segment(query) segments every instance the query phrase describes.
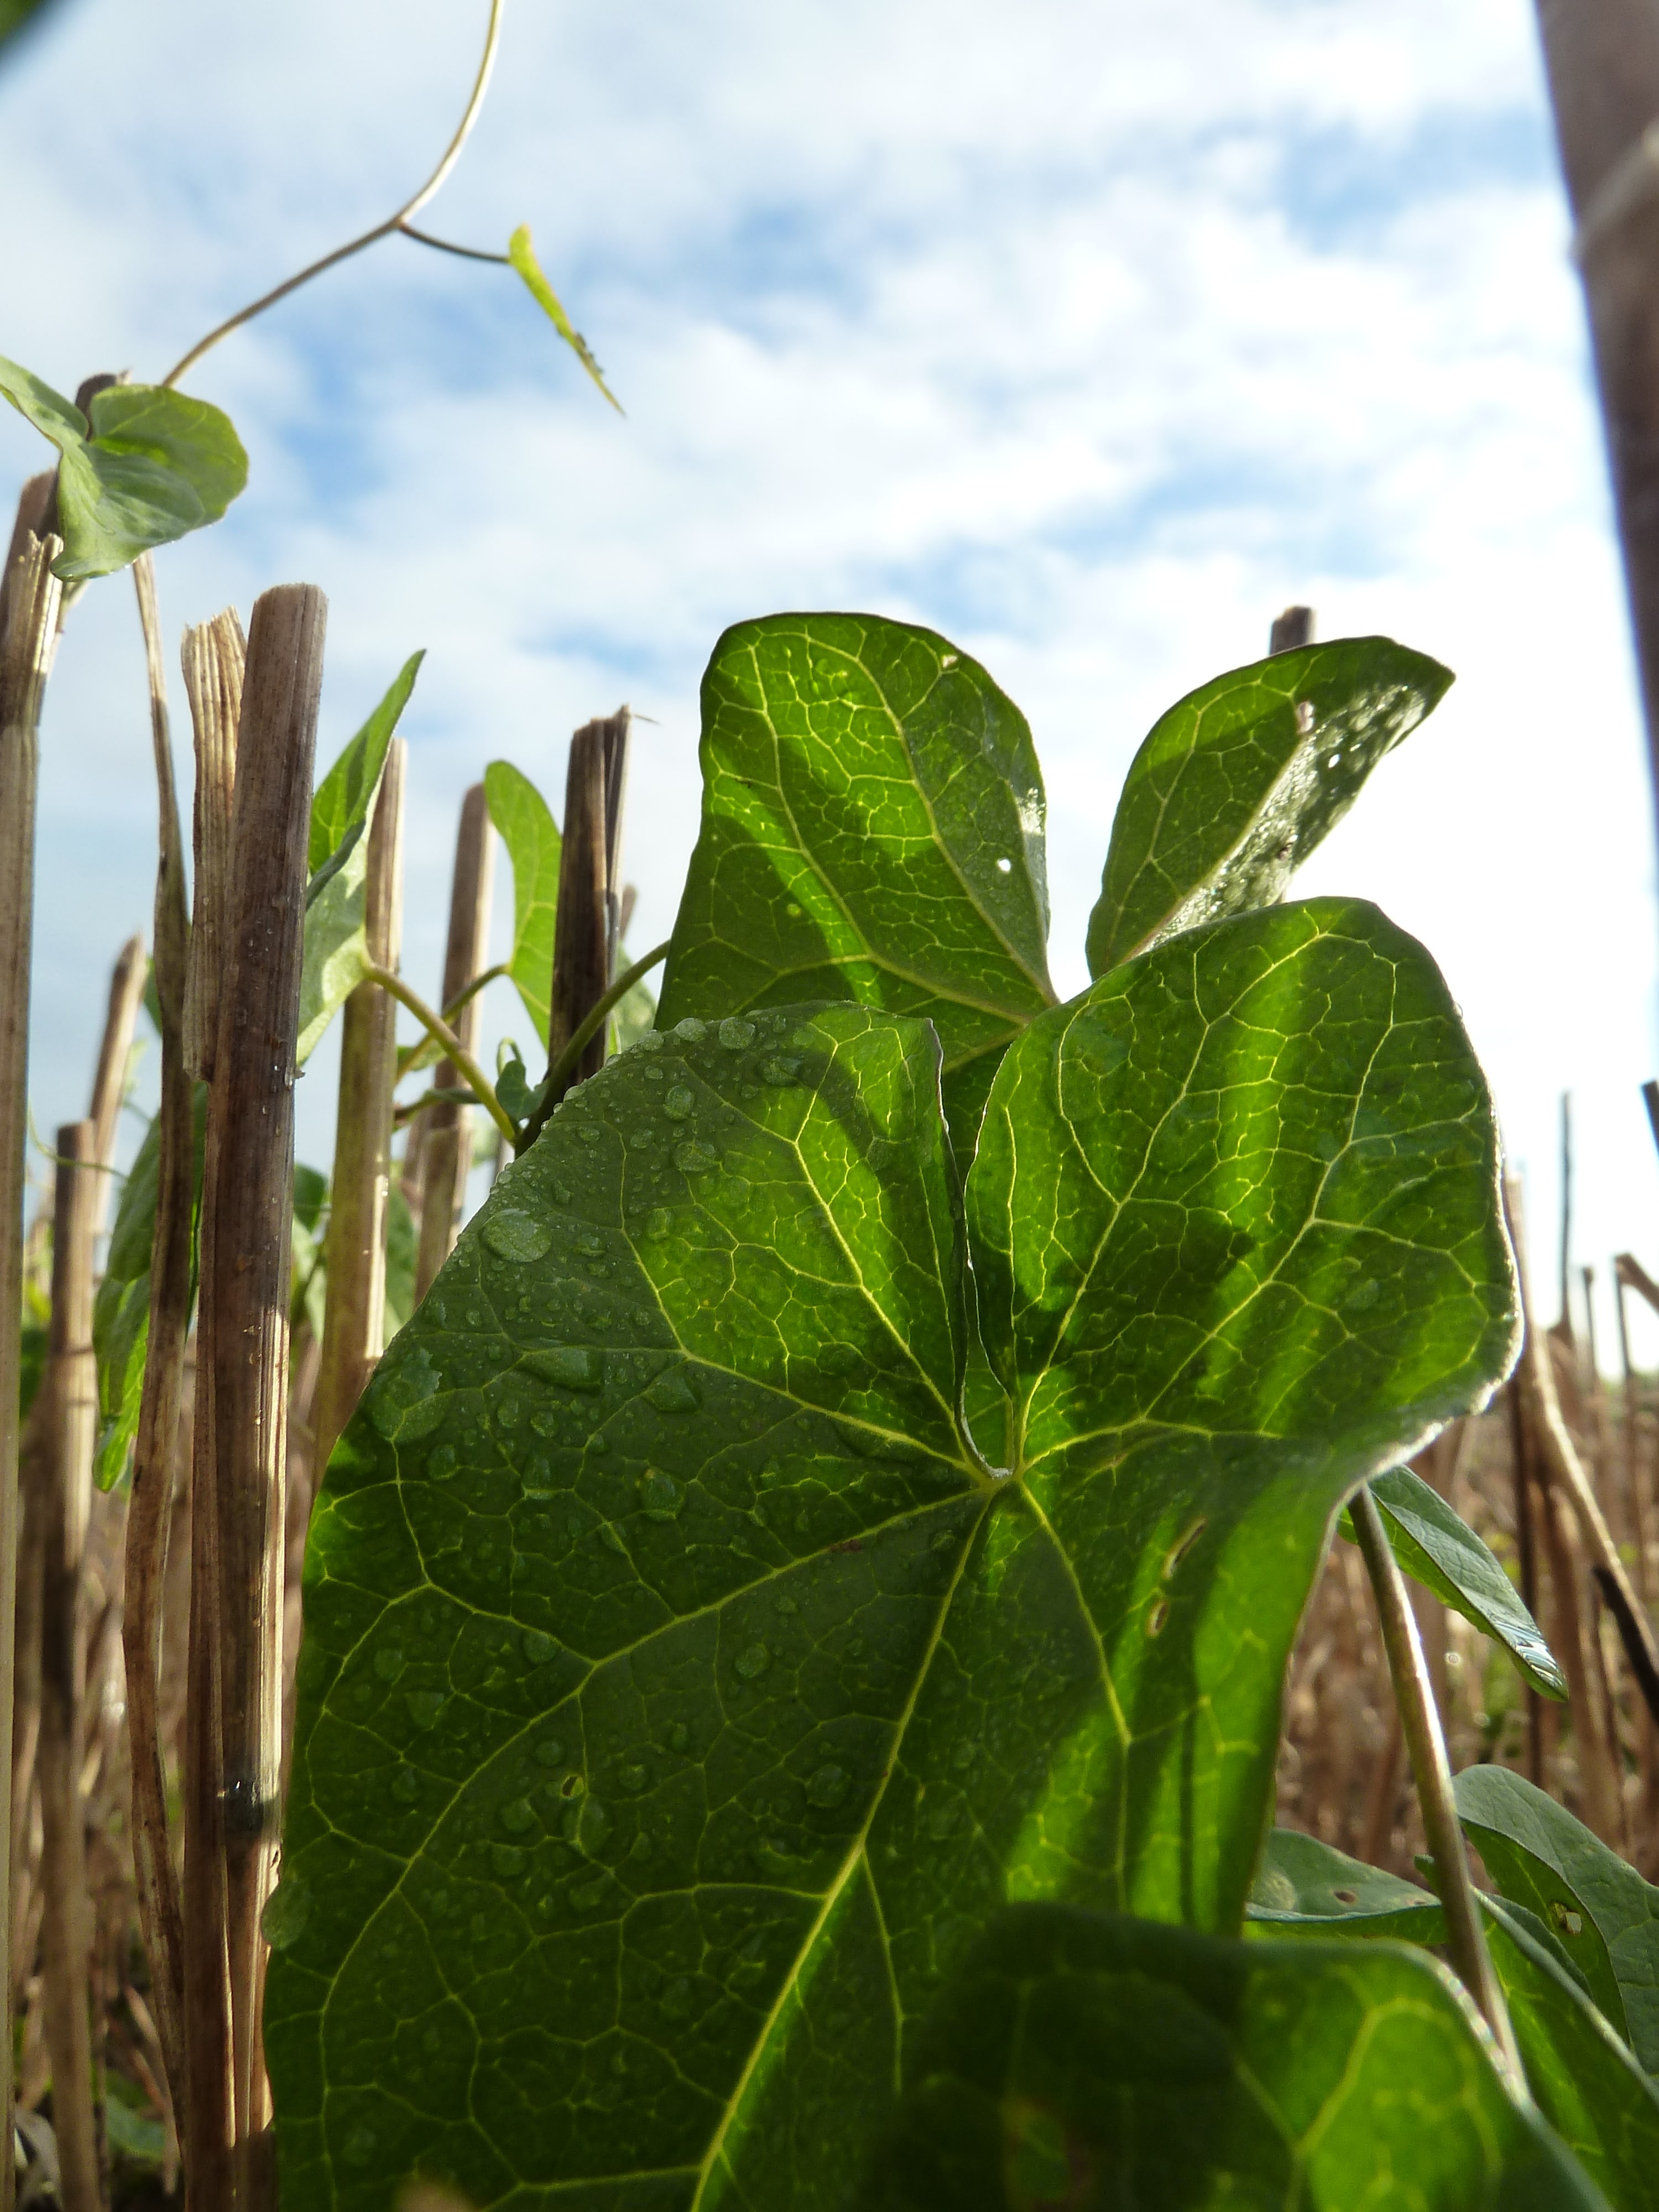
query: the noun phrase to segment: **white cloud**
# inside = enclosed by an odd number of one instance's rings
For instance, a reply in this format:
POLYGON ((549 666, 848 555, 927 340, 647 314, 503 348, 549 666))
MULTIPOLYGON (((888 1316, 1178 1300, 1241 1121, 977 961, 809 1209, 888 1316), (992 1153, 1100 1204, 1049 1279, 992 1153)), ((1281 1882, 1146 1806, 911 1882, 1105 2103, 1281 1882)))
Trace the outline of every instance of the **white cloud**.
MULTIPOLYGON (((630 411, 617 422, 507 277, 390 243, 226 343, 191 382, 234 412, 255 463, 252 487, 226 526, 163 557, 163 608, 173 626, 284 577, 314 576, 332 599, 326 744, 339 743, 413 644, 431 648, 414 708, 408 969, 434 977, 458 794, 493 755, 514 757, 561 802, 564 734, 625 695, 644 713, 628 835, 643 945, 666 933, 696 820, 696 678, 722 624, 777 605, 860 605, 933 623, 986 659, 1030 716, 1049 775, 1056 976, 1072 987, 1120 777, 1146 725, 1185 688, 1260 652, 1278 605, 1309 598, 1326 634, 1385 629, 1443 656, 1461 680, 1308 871, 1303 886, 1373 896, 1431 945, 1458 994, 1532 1184, 1537 1273, 1552 1278, 1555 1094, 1577 1095, 1582 1257, 1659 1239, 1659 1173, 1635 1087, 1657 1060, 1650 816, 1596 428, 1528 21, 1508 5, 1357 7, 1308 0, 986 3, 714 0, 696 10, 514 7, 485 124, 428 221, 443 234, 494 246, 522 218, 630 411)), ((18 220, 0 243, 3 348, 61 382, 122 362, 151 375, 242 298, 395 204, 452 127, 483 10, 297 0, 280 17, 186 1, 65 0, 66 14, 0 84, 0 187, 18 220)), ((53 687, 43 798, 36 1102, 44 1120, 78 1110, 104 963, 149 903, 144 723, 135 626, 118 583, 78 611, 53 687)), ((302 1100, 302 1148, 325 1151, 328 1076, 318 1067, 302 1100)), ((0 464, 37 465, 21 426, 0 423, 0 464)))

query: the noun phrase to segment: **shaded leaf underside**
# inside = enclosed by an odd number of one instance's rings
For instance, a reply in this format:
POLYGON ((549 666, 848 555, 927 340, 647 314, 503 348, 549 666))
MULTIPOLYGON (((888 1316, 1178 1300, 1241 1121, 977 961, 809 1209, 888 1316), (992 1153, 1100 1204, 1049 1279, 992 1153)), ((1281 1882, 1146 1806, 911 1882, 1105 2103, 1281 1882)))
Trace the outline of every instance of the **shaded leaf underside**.
POLYGON ((1284 1662, 1336 1501, 1502 1373, 1514 1333, 1488 1109, 1473 1060, 1432 963, 1370 908, 1325 901, 1202 931, 1115 974, 1028 1030, 1000 1073, 968 1198, 987 1340, 1009 1394, 1015 1474, 991 1477, 957 1414, 968 1348, 962 1211, 938 1104, 939 1048, 930 1027, 848 1006, 678 1024, 577 1090, 494 1194, 384 1363, 330 1470, 309 1547, 300 1717, 267 2019, 288 2204, 378 2207, 414 2168, 447 2175, 481 2207, 842 2207, 852 2183, 845 2151, 892 2102, 916 2024, 990 1911, 1009 1899, 1062 1899, 1230 1929, 1238 1923, 1270 1779, 1284 1662))

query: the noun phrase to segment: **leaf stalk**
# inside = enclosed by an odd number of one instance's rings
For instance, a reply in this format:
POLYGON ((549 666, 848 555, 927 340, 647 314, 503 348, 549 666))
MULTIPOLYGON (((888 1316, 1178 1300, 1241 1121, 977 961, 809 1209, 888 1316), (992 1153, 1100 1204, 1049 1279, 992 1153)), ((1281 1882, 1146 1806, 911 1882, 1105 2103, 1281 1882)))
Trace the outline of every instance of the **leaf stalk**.
POLYGON ((592 1007, 550 1066, 539 1102, 514 1144, 517 1152, 526 1150, 545 1125, 586 1050, 617 1006, 639 981, 667 957, 672 939, 662 942, 623 973, 592 1007))
POLYGON ((364 980, 376 983, 412 1013, 461 1073, 508 1144, 517 1145, 518 1133, 475 1058, 468 1053, 453 1030, 420 995, 389 969, 370 963, 363 967, 364 980))

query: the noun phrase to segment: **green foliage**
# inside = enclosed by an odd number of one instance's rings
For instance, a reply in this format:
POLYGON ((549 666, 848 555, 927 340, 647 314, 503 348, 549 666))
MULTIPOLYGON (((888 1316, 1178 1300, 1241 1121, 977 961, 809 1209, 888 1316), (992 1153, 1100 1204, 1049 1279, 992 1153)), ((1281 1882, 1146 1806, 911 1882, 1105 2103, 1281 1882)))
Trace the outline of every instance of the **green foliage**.
MULTIPOLYGON (((1568 1694, 1566 1677, 1496 1557, 1448 1503, 1409 1468, 1398 1468, 1375 1479, 1370 1486, 1401 1568, 1508 1651, 1529 1686, 1547 1697, 1564 1701, 1568 1694)), ((1345 1510, 1339 1525, 1344 1537, 1355 1541, 1350 1515, 1345 1510)))
POLYGON ((0 0, 0 48, 2 48, 28 24, 40 17, 51 4, 51 0, 0 0))
POLYGON ((1517 1774, 1497 1766, 1468 1769, 1454 1783, 1460 1818, 1502 1896, 1537 1913, 1579 1972, 1601 2011, 1626 2040, 1647 2074, 1659 2073, 1659 1892, 1558 1803, 1517 1774))
POLYGON ((141 554, 220 518, 246 483, 247 458, 228 417, 207 403, 163 387, 120 385, 99 392, 90 401, 90 422, 78 407, 16 363, 0 357, 0 392, 58 450, 58 526, 65 545, 54 572, 66 581, 94 578, 125 568, 141 554))
POLYGON ((416 2165, 491 2204, 514 2173, 537 2187, 651 2172, 677 2203, 706 2172, 705 2202, 837 2203, 847 2160, 911 2062, 906 2038, 994 1906, 1012 1893, 1237 1927, 1270 1788, 1284 1662, 1340 1494, 1481 1395, 1509 1358, 1514 1324, 1486 1093, 1440 980, 1422 951, 1366 907, 1328 901, 1245 917, 1168 945, 1026 1029, 1001 1066, 963 1212, 939 1105, 939 1048, 931 1024, 849 1005, 678 1022, 578 1088, 494 1192, 377 1373, 330 1469, 310 1542, 299 1724, 266 2023, 289 2203, 379 2206, 416 2165), (974 1440, 959 1408, 971 1341, 966 1242, 1008 1413, 974 1440))
MULTIPOLYGON (((1489 2043, 1459 1984, 1431 1958, 1389 1945, 1231 1943, 1176 1929, 1028 1905, 1006 1912, 980 1944, 919 2035, 915 2080, 856 2203, 868 2212, 1206 2212, 1223 2203, 1267 2208, 1410 2205, 1424 2212, 1474 2212, 1474 2208, 1589 2208, 1601 2203, 1595 2189, 1492 2064, 1489 2043)), ((831 2203, 818 2193, 749 2202, 831 2203)))
POLYGON ((490 819, 506 847, 514 872, 514 939, 507 966, 543 1048, 547 1046, 561 844, 560 834, 548 806, 533 784, 509 763, 500 761, 489 764, 483 780, 490 819))
MULTIPOLYGON (((1659 2160, 1659 2091, 1596 2006, 1562 1938, 1524 1905, 1482 1896, 1493 1965, 1504 1993, 1530 2087, 1540 2109, 1620 2212, 1647 2212, 1659 2160)), ((1249 1907, 1251 1931, 1279 1937, 1381 1937, 1440 1946, 1446 1936, 1438 1901, 1427 1892, 1347 1857, 1308 1836, 1277 1828, 1270 1833, 1249 1907)))
POLYGON ((367 830, 390 744, 424 658, 423 650, 410 657, 378 705, 336 761, 314 793, 311 821, 297 1058, 303 1066, 345 1000, 362 979, 368 956, 364 925, 368 848, 367 830))
POLYGON ((845 999, 933 1021, 943 1047, 946 1114, 965 1158, 1000 1055, 1022 1027, 1054 1001, 1045 952, 1048 918, 1042 777, 1026 721, 981 667, 931 630, 866 616, 783 615, 732 628, 720 639, 702 683, 703 812, 661 994, 662 1024, 812 1000, 845 999))
POLYGON ((1432 710, 1454 679, 1439 664, 1380 637, 1305 647, 1221 676, 1189 695, 1159 720, 1139 750, 1126 779, 1087 942, 1090 971, 1096 975, 1172 933, 1279 899, 1295 870, 1348 810, 1374 766, 1432 710))
MULTIPOLYGON (((102 1278, 94 1297, 93 1337, 100 1425, 94 1465, 94 1480, 101 1491, 110 1490, 126 1474, 137 1429, 148 1337, 150 1270, 153 1254, 160 1158, 160 1119, 152 1119, 120 1192, 102 1278)), ((198 1203, 204 1158, 207 1089, 198 1084, 193 1091, 195 1199, 198 1203)), ((192 1222, 192 1275, 196 1259, 192 1222)))
POLYGON ((599 366, 581 334, 576 331, 543 271, 534 252, 529 225, 521 225, 512 234, 508 248, 508 259, 562 339, 571 348, 598 388, 620 415, 623 410, 606 385, 599 366))

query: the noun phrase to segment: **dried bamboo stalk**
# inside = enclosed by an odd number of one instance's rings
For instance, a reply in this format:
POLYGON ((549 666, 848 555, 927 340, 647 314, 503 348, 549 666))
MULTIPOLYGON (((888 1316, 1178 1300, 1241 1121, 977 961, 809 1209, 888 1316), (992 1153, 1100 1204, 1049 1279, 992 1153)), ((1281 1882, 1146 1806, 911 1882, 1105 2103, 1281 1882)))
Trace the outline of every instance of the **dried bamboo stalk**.
POLYGON ((95 1154, 99 1168, 94 1208, 94 1235, 101 1235, 107 1225, 113 1191, 112 1169, 118 1131, 118 1117, 126 1087, 127 1069, 146 974, 143 939, 136 934, 122 947, 112 975, 106 1018, 95 1074, 89 1112, 96 1130, 95 1154))
MULTIPOLYGON (((571 742, 556 912, 550 1013, 549 1066, 552 1067, 610 984, 620 903, 617 866, 630 713, 625 706, 613 717, 591 721, 575 732, 571 742)), ((597 1073, 605 1061, 605 1037, 594 1036, 562 1090, 597 1073)))
POLYGON ((326 602, 313 586, 269 590, 252 611, 239 731, 225 949, 204 1188, 193 1527, 185 1921, 189 2085, 187 2175, 193 2202, 217 2212, 222 2205, 259 2197, 267 2164, 255 2154, 267 2104, 258 2021, 264 1953, 258 1926, 273 1863, 279 1766, 289 1223, 292 1200, 293 1105, 310 801, 326 602))
MULTIPOLYGON (((427 1109, 410 1136, 410 1149, 418 1146, 421 1183, 420 1236, 416 1297, 422 1300, 456 1242, 471 1161, 472 1110, 453 1103, 441 1103, 427 1109)), ((487 964, 495 841, 483 784, 472 786, 464 796, 458 834, 441 1006, 447 1010, 487 964)), ((453 1025, 463 1045, 476 1057, 482 1019, 482 999, 475 995, 458 1012, 453 1025)), ((452 1061, 441 1063, 433 1079, 436 1088, 460 1087, 462 1079, 452 1061)))
POLYGON ((39 1767, 43 1828, 42 1967, 47 2042, 52 2059, 53 2123, 59 2152, 64 2212, 100 2212, 101 2182, 90 2030, 88 1974, 90 1946, 82 1774, 84 1744, 82 1580, 96 1428, 96 1390, 91 1346, 97 1165, 95 1124, 85 1120, 58 1129, 51 1326, 47 1371, 41 1386, 48 1408, 44 1425, 42 1650, 39 1767))
MULTIPOLYGON (((50 569, 62 546, 56 538, 38 538, 33 523, 42 519, 42 483, 50 497, 53 478, 31 479, 21 496, 9 566, 0 583, 0 1312, 15 1316, 21 1309, 21 1222, 26 1181, 27 1031, 30 1000, 35 804, 40 708, 58 635, 62 588, 50 569)), ((0 1332, 0 1782, 10 1786, 17 1551, 20 1344, 17 1328, 9 1322, 0 1332)), ((7 2010, 0 2021, 0 2114, 13 2109, 13 2039, 10 2023, 10 1912, 0 1912, 0 1936, 8 1954, 0 1960, 0 1988, 7 2010)), ((0 1900, 10 1898, 12 1817, 9 1802, 0 1818, 0 1900)), ((0 2157, 0 2212, 9 2212, 14 2190, 12 2160, 0 2157)))
MULTIPOLYGON (((1626 1273, 1626 1255, 1615 1260, 1615 1304, 1624 1390, 1624 1408, 1620 1431, 1621 1461, 1626 1521, 1635 1556, 1635 1577, 1638 1595, 1645 1608, 1652 1603, 1652 1565, 1650 1554, 1644 1479, 1639 1447, 1639 1384, 1631 1353, 1626 1300, 1630 1285, 1626 1273)), ((1637 1714, 1638 1752, 1642 1777, 1643 1825, 1650 1822, 1659 1784, 1659 1725, 1644 1698, 1637 1714)))
MULTIPOLYGON (((396 1066, 396 1002, 374 983, 365 981, 352 992, 344 1007, 334 1164, 326 1249, 327 1290, 322 1352, 314 1402, 314 1466, 319 1478, 384 1346, 386 1221, 396 1066)), ((388 750, 368 836, 364 915, 368 958, 380 968, 395 969, 399 951, 405 743, 394 738, 388 750)))
POLYGON ((196 763, 193 819, 194 903, 184 1021, 184 1059, 191 1075, 210 1080, 217 1034, 220 980, 223 967, 225 915, 237 740, 247 645, 234 607, 185 633, 182 653, 183 672, 191 713, 196 763))

